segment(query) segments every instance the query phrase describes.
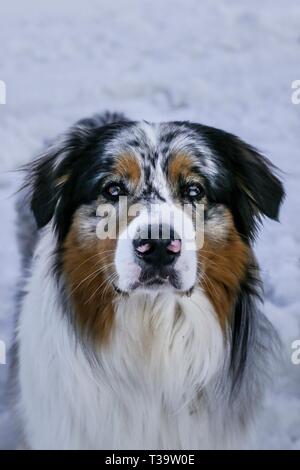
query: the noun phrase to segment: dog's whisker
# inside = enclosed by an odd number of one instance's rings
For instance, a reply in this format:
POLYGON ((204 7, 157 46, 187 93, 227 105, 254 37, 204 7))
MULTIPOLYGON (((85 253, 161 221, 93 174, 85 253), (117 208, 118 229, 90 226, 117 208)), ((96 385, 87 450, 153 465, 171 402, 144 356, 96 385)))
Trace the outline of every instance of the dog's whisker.
POLYGON ((70 292, 70 296, 74 294, 81 285, 91 278, 90 283, 98 275, 110 267, 113 266, 113 263, 109 263, 109 264, 102 266, 97 269, 88 275, 77 284, 74 289, 70 292))

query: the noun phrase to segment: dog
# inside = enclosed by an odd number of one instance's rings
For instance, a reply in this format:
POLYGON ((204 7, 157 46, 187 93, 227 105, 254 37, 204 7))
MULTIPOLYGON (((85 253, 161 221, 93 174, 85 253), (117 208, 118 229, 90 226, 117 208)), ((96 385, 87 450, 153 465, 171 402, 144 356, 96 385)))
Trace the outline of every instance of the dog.
POLYGON ((262 292, 258 266, 252 245, 263 216, 277 220, 284 190, 273 165, 255 149, 235 136, 222 130, 187 121, 155 123, 132 121, 119 113, 107 113, 81 120, 45 149, 42 155, 26 167, 27 174, 19 213, 25 211, 27 215, 19 218, 19 238, 30 241, 22 245, 23 259, 26 272, 17 330, 19 395, 18 406, 27 446, 32 449, 220 449, 243 448, 247 443, 264 389, 268 359, 276 334, 271 324, 260 310, 262 292), (140 210, 129 212, 137 204, 140 210))

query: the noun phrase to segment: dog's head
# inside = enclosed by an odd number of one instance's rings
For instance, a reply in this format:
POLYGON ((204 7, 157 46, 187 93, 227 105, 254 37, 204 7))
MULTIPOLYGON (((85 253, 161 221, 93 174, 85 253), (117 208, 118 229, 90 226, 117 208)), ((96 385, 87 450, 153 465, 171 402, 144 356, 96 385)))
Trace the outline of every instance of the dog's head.
MULTIPOLYGON (((87 120, 76 125, 38 160, 33 164, 31 173, 33 190, 31 206, 40 229, 52 221, 58 240, 59 265, 64 274, 75 304, 85 325, 96 322, 107 328, 97 314, 103 306, 103 299, 107 294, 113 297, 121 294, 132 295, 139 292, 155 293, 167 290, 182 295, 200 287, 209 296, 222 322, 228 314, 251 259, 250 244, 262 215, 276 220, 283 195, 283 189, 269 162, 254 149, 233 135, 214 128, 187 122, 156 123, 123 121, 102 125, 95 120, 87 120), (88 310, 93 311, 93 321, 89 316, 88 310)), ((102 316, 107 324, 112 313, 108 312, 102 316)))

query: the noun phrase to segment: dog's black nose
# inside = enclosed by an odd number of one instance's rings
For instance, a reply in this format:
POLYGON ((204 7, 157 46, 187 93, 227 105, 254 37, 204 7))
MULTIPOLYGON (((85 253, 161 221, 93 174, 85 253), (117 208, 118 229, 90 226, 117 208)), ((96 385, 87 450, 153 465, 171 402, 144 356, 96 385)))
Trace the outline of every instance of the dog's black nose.
POLYGON ((161 238, 161 231, 160 229, 159 238, 142 239, 140 238, 133 240, 133 244, 136 256, 142 260, 146 263, 154 267, 166 266, 172 264, 175 260, 180 254, 181 250, 181 240, 176 238, 172 229, 168 239, 161 238))

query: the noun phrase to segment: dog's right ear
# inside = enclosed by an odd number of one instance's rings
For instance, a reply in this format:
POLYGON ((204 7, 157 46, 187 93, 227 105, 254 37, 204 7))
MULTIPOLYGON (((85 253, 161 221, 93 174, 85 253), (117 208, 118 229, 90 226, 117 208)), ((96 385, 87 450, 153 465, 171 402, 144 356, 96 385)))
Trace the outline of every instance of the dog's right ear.
POLYGON ((61 141, 60 143, 50 147, 45 151, 43 155, 34 161, 29 166, 29 185, 31 188, 31 200, 30 205, 36 221, 38 228, 42 228, 50 222, 54 215, 62 193, 65 184, 69 178, 68 169, 68 162, 69 146, 67 141, 61 141))
POLYGON ((104 140, 105 132, 110 137, 112 130, 111 126, 115 125, 115 131, 119 122, 130 122, 125 116, 119 113, 106 113, 95 115, 90 118, 79 121, 70 128, 65 135, 61 136, 55 144, 48 147, 42 156, 25 168, 28 172, 28 177, 27 184, 31 189, 31 209, 34 215, 38 228, 42 228, 52 220, 60 203, 63 193, 70 195, 71 177, 72 177, 74 165, 84 157, 89 140, 92 135, 96 135, 98 140, 104 140))
POLYGON ((42 228, 52 220, 67 182, 70 179, 72 170, 72 162, 76 161, 80 156, 85 147, 88 135, 91 130, 91 126, 86 123, 80 122, 74 125, 63 135, 59 137, 55 144, 49 146, 40 157, 31 163, 26 168, 28 170, 28 185, 31 189, 31 201, 30 205, 36 221, 38 228, 42 228))

